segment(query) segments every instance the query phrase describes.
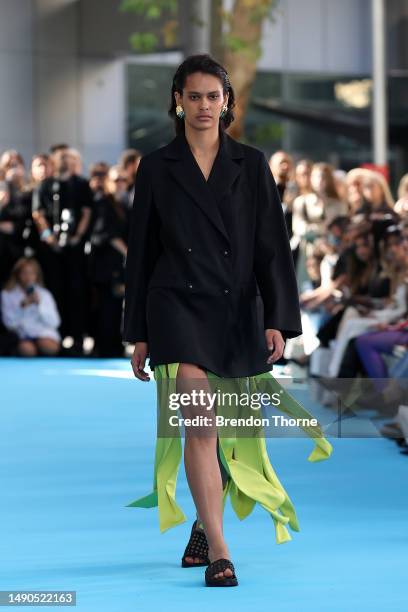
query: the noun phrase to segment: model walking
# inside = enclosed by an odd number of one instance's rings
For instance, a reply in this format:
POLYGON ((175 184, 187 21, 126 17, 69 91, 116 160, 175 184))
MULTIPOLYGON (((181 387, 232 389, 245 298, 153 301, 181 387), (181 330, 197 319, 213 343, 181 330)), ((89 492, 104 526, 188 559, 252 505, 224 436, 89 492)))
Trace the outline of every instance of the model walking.
MULTIPOLYGON (((280 409, 293 416, 311 416, 269 375, 274 363, 283 354, 285 339, 302 334, 296 278, 282 208, 272 174, 264 154, 254 147, 237 142, 224 132, 233 120, 234 93, 225 69, 208 55, 189 56, 178 68, 173 79, 169 114, 175 121, 176 136, 169 144, 142 157, 137 173, 126 266, 126 287, 123 340, 135 343, 132 365, 135 376, 142 381, 150 380, 144 369, 147 356, 157 384, 159 416, 153 492, 128 506, 150 507, 158 505, 161 531, 187 520, 175 500, 176 479, 181 457, 181 435, 167 435, 161 428, 168 406, 169 391, 186 392, 197 390, 211 391, 215 382, 242 389, 248 381, 253 390, 272 384, 284 394, 280 409)), ((207 586, 236 586, 238 582, 223 534, 223 504, 228 493, 238 517, 248 516, 257 501, 269 511, 274 521, 278 544, 291 539, 285 524, 299 531, 295 510, 269 462, 264 437, 220 437, 212 420, 205 428, 185 427, 184 459, 189 486, 197 509, 197 516, 182 561, 183 568, 206 564, 205 578, 207 586)), ((333 449, 318 427, 305 429, 315 440, 316 446, 308 460, 315 461, 328 457, 333 449)), ((179 409, 185 418, 204 413, 213 415, 203 404, 179 409)))

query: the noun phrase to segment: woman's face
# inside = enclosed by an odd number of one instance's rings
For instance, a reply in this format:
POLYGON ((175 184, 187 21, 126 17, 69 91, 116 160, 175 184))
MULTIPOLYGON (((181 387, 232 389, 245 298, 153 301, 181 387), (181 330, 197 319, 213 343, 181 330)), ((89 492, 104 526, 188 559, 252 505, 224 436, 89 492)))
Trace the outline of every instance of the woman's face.
POLYGON ((311 179, 310 181, 311 173, 311 168, 304 164, 297 164, 295 174, 295 179, 297 184, 300 189, 307 189, 311 188, 311 179))
POLYGON ((106 187, 107 173, 101 170, 97 170, 91 175, 89 183, 92 191, 95 192, 104 192, 106 187))
POLYGON ((408 195, 406 195, 406 196, 398 200, 395 205, 395 211, 403 217, 407 217, 408 215, 408 195))
POLYGON ((126 192, 128 184, 128 180, 126 175, 124 171, 120 171, 116 169, 110 169, 108 177, 108 188, 110 193, 116 196, 120 196, 126 192))
POLYGON ((387 250, 391 257, 391 259, 399 263, 403 263, 406 259, 408 250, 408 242, 405 236, 403 240, 396 239, 398 240, 389 239, 388 246, 387 250))
POLYGON ((381 186, 378 182, 373 180, 370 180, 363 183, 363 195, 365 199, 373 204, 380 204, 384 201, 384 196, 383 191, 381 186))
POLYGON ((43 181, 48 175, 48 169, 47 162, 42 158, 35 158, 32 162, 31 169, 31 173, 33 178, 36 183, 43 181))
POLYGON ((196 72, 187 76, 182 97, 177 91, 175 94, 176 104, 182 105, 185 115, 183 120, 193 128, 202 131, 218 126, 220 113, 225 102, 227 102, 228 96, 223 94, 222 83, 216 76, 200 72, 196 72))
POLYGON ((323 191, 325 187, 325 180, 322 172, 318 169, 313 169, 311 173, 311 183, 313 190, 319 193, 323 191))
POLYGON ((360 261, 367 262, 370 258, 372 254, 372 249, 369 243, 365 240, 361 239, 357 239, 355 242, 355 251, 356 255, 360 261))
POLYGON ((5 179, 11 183, 16 182, 24 178, 25 172, 24 166, 20 164, 22 163, 17 162, 13 162, 8 168, 5 173, 5 179))
POLYGON ((361 203, 362 197, 362 186, 360 180, 354 180, 349 182, 347 186, 347 198, 348 202, 352 205, 357 205, 361 203))
POLYGON ((24 287, 29 286, 37 282, 37 276, 36 271, 33 265, 27 264, 22 268, 20 272, 19 277, 20 284, 24 287))

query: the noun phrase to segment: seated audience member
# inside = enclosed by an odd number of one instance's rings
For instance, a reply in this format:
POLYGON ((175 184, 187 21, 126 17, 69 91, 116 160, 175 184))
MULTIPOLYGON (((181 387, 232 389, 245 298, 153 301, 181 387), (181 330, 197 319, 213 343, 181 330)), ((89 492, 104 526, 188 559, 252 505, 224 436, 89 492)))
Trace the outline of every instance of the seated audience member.
POLYGON ((378 325, 378 331, 370 332, 361 335, 355 339, 355 346, 366 373, 372 381, 374 389, 372 393, 362 400, 361 404, 379 408, 396 399, 402 399, 405 394, 403 392, 406 387, 404 381, 408 373, 408 320, 406 319, 395 324, 388 324, 378 325), (405 347, 405 353, 389 371, 384 355, 391 355, 397 345, 405 347))
POLYGON ((18 260, 13 267, 11 274, 1 293, 1 309, 3 322, 6 328, 17 333, 19 340, 17 351, 22 356, 34 356, 38 354, 49 355, 56 355, 60 349, 60 336, 58 329, 61 321, 53 295, 44 287, 40 268, 37 260, 22 257, 18 260))
POLYGON ((385 300, 376 300, 372 298, 369 302, 358 301, 352 306, 348 306, 343 315, 338 328, 334 347, 329 366, 329 375, 333 377, 338 375, 344 353, 350 340, 370 330, 374 330, 383 325, 397 322, 407 312, 407 285, 408 255, 408 242, 402 235, 388 237, 387 258, 383 260, 383 270, 390 280, 390 286, 389 297, 385 300))

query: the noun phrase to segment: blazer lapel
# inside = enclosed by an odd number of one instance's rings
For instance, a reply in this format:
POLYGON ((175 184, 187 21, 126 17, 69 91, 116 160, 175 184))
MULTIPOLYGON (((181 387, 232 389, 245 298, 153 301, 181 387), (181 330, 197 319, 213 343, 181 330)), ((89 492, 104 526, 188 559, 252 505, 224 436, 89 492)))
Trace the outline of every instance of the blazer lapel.
POLYGON ((220 146, 209 176, 208 181, 206 181, 185 137, 184 133, 178 135, 167 145, 163 149, 164 157, 172 162, 167 165, 173 177, 191 197, 201 210, 229 242, 231 240, 225 227, 217 204, 227 195, 242 169, 242 165, 239 160, 243 158, 243 148, 240 143, 236 141, 220 129, 220 146))

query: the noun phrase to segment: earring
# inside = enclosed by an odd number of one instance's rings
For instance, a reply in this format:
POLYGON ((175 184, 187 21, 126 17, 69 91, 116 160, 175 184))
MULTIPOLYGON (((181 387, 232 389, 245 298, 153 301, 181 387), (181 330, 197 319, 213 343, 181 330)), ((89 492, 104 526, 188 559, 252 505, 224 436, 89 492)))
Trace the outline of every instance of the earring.
POLYGON ((179 119, 183 119, 185 115, 183 108, 179 105, 177 105, 176 108, 176 114, 179 119))
POLYGON ((223 106, 221 111, 220 116, 221 119, 226 115, 228 108, 227 104, 223 104, 225 105, 223 106))

